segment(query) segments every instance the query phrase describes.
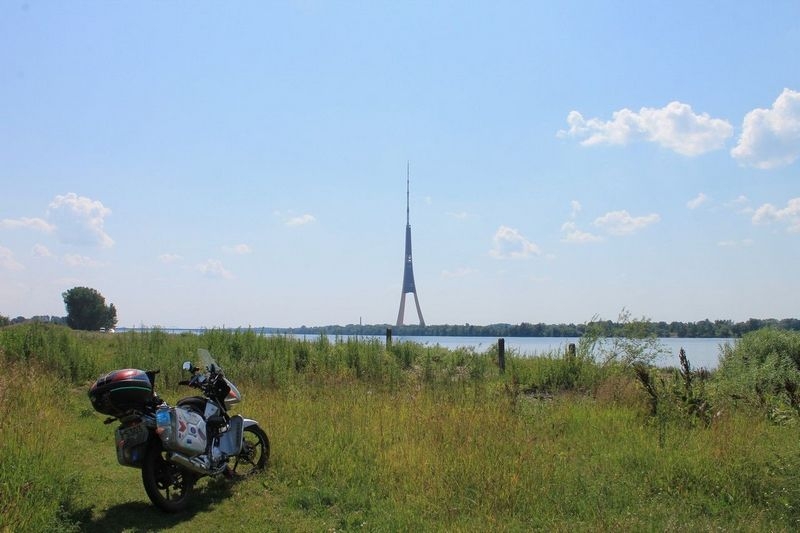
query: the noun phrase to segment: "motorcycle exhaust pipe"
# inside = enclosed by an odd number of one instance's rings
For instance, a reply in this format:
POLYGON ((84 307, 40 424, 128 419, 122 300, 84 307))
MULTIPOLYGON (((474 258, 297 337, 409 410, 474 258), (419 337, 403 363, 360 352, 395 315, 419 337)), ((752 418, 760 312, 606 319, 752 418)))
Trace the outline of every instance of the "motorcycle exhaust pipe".
POLYGON ((178 465, 188 470, 199 474, 206 475, 212 474, 211 468, 207 465, 205 460, 199 457, 190 458, 178 453, 172 452, 168 458, 169 461, 178 465))

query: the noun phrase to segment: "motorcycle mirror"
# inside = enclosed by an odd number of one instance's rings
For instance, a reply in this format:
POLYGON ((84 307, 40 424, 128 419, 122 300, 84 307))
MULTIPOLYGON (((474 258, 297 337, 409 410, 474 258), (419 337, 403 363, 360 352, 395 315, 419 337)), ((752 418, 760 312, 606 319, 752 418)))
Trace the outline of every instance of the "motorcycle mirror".
POLYGON ((188 371, 193 371, 193 366, 191 362, 189 361, 185 361, 182 366, 183 370, 188 371))

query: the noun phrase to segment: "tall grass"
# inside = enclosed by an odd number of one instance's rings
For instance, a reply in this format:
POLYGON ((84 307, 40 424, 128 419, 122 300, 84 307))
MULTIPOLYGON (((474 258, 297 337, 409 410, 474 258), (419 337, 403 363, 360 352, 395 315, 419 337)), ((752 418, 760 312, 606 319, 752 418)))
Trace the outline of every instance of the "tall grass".
POLYGON ((56 373, 47 371, 38 361, 5 361, 0 377, 0 440, 0 531, 77 531, 76 518, 71 516, 75 509, 75 496, 79 486, 79 474, 64 459, 64 451, 75 444, 68 436, 72 434, 72 420, 63 414, 63 401, 71 395, 68 381, 61 379, 56 373))
MULTIPOLYGON (((321 531, 344 530, 499 530, 792 530, 800 526, 800 455, 797 451, 795 426, 728 404, 705 425, 686 424, 681 409, 666 409, 667 417, 650 417, 647 394, 629 366, 594 361, 583 349, 573 358, 554 353, 531 359, 508 354, 505 374, 498 371, 496 351, 452 350, 401 342, 387 349, 382 343, 347 338, 262 336, 248 330, 172 335, 157 330, 108 335, 75 333, 61 327, 35 326, 0 328, 0 361, 5 367, 0 388, 2 438, 0 442, 0 530, 169 530, 180 531, 224 529, 234 523, 246 530, 321 531), (156 387, 170 403, 191 392, 178 388, 181 361, 194 359, 198 347, 209 348, 244 393, 243 413, 260 421, 270 436, 273 451, 268 471, 260 476, 231 486, 202 482, 195 506, 185 515, 169 518, 148 505, 136 471, 116 465, 112 432, 90 408, 85 391, 97 375, 119 367, 161 368, 156 387)), ((708 393, 722 390, 712 378, 708 393)), ((678 401, 672 392, 659 401, 678 401)), ((653 380, 671 376, 653 371, 653 380)))
POLYGON ((796 475, 791 469, 799 465, 792 434, 765 422, 730 417, 711 430, 688 430, 676 424, 667 427, 666 447, 641 413, 633 409, 603 407, 589 398, 525 399, 513 410, 504 391, 487 385, 462 383, 382 395, 363 384, 323 390, 309 397, 304 394, 273 397, 267 410, 278 451, 268 491, 279 493, 291 508, 321 519, 329 528, 346 529, 362 523, 367 530, 487 530, 648 529, 789 528, 798 523, 796 475))

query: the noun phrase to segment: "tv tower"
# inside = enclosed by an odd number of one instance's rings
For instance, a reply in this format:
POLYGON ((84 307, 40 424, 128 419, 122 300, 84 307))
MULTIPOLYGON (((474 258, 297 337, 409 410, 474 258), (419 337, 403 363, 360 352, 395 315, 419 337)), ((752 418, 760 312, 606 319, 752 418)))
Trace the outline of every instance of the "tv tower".
POLYGON ((413 271, 410 218, 409 199, 410 165, 407 161, 407 219, 405 243, 405 255, 404 272, 401 297, 399 311, 396 326, 403 326, 404 317, 406 294, 413 293, 420 326, 425 326, 424 319, 421 310, 415 284, 413 271))

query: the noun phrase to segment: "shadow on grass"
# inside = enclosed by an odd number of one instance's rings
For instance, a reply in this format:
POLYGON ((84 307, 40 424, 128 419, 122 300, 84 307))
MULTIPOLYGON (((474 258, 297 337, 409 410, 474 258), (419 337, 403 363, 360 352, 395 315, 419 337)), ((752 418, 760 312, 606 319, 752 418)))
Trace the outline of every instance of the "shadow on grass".
POLYGON ((232 482, 221 479, 212 479, 206 484, 197 487, 187 510, 177 513, 167 513, 150 504, 149 500, 121 503, 105 509, 101 514, 93 516, 92 508, 75 510, 70 514, 73 519, 73 523, 78 523, 81 531, 89 533, 112 532, 141 532, 158 531, 170 528, 181 523, 191 521, 195 515, 208 510, 216 504, 228 498, 231 494, 232 482))

